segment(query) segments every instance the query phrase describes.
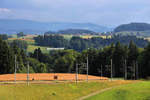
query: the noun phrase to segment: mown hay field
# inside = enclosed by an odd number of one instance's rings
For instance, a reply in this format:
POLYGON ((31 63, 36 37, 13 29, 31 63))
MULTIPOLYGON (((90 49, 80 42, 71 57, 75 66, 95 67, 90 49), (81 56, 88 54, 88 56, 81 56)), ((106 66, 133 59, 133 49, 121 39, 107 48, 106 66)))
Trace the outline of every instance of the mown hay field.
MULTIPOLYGON (((57 76, 57 80, 76 80, 76 74, 66 73, 31 73, 33 74, 29 74, 29 80, 48 80, 46 81, 51 80, 55 80, 55 78, 53 78, 57 76)), ((5 75, 0 75, 0 81, 13 81, 15 76, 15 74, 3 74, 5 75)), ((27 79, 27 74, 16 74, 16 80, 21 81, 26 81, 27 79)), ((108 78, 104 77, 99 77, 88 75, 88 79, 91 80, 108 80, 108 78)), ((79 74, 78 75, 78 80, 85 80, 87 79, 87 75, 79 74)))

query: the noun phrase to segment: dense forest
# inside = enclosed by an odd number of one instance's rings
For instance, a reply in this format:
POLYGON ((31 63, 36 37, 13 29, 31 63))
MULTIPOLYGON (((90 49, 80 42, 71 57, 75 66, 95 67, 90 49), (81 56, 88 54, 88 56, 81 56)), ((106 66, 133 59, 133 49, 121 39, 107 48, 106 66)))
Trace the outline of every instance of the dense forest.
MULTIPOLYGON (((111 73, 111 66, 110 68, 112 58, 113 77, 125 77, 125 69, 127 73, 127 78, 130 79, 145 78, 149 76, 150 76, 150 71, 149 73, 150 67, 150 62, 149 64, 150 58, 150 44, 149 44, 142 50, 136 46, 136 44, 132 41, 130 41, 129 45, 123 45, 122 43, 118 42, 115 43, 100 49, 89 48, 80 52, 73 50, 69 49, 57 51, 50 51, 49 54, 42 53, 41 48, 35 49, 34 53, 29 53, 29 54, 23 49, 19 47, 18 46, 16 42, 13 42, 13 45, 8 44, 7 42, 1 39, 0 40, 0 70, 0 74, 3 74, 14 73, 14 69, 15 63, 16 61, 17 67, 17 72, 20 73, 26 73, 27 71, 27 62, 29 62, 30 68, 30 72, 33 73, 44 73, 46 72, 51 73, 55 72, 60 73, 74 73, 75 71, 76 64, 80 64, 82 66, 78 66, 79 68, 83 68, 84 63, 87 63, 87 59, 88 57, 89 67, 89 73, 90 75, 103 76, 110 77, 111 73)), ((78 72, 83 74, 86 73, 85 69, 82 69, 78 72)))
POLYGON ((43 35, 45 36, 40 35, 39 36, 34 38, 36 44, 40 46, 46 46, 58 48, 59 47, 66 47, 68 43, 69 42, 65 39, 64 38, 63 36, 55 35, 43 35))
POLYGON ((81 51, 80 52, 86 49, 91 48, 95 48, 97 49, 102 48, 106 46, 111 45, 111 43, 112 43, 116 44, 118 41, 122 44, 127 45, 129 45, 129 42, 132 40, 138 47, 142 47, 142 48, 146 46, 148 43, 148 41, 143 39, 144 38, 138 38, 135 36, 125 36, 115 35, 111 38, 103 39, 105 38, 97 37, 93 37, 88 39, 84 39, 80 37, 74 36, 69 40, 64 39, 64 37, 59 35, 45 35, 43 36, 39 35, 39 36, 34 38, 35 41, 37 45, 41 46, 45 46, 58 48, 59 47, 63 47, 67 49, 73 49, 77 51, 81 51))

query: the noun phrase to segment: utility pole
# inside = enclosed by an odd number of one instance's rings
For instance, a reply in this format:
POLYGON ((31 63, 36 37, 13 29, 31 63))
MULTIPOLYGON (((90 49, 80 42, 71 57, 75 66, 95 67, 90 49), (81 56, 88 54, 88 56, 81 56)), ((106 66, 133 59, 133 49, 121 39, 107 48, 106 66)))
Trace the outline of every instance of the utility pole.
POLYGON ((136 70, 135 67, 136 69, 135 65, 135 61, 133 61, 133 78, 135 81, 136 73, 135 75, 136 70))
POLYGON ((29 62, 27 62, 28 71, 27 72, 27 83, 29 86, 29 62))
POLYGON ((78 64, 76 64, 76 85, 78 81, 78 64))
POLYGON ((88 81, 88 71, 89 69, 88 66, 89 68, 88 63, 89 63, 88 58, 88 54, 87 57, 87 83, 88 81))
POLYGON ((138 62, 136 60, 136 77, 138 80, 138 62))
POLYGON ((136 61, 134 61, 134 71, 135 81, 136 79, 136 61))
POLYGON ((16 65, 17 67, 16 58, 16 54, 15 57, 15 76, 14 77, 16 83, 16 65))
POLYGON ((113 66, 112 62, 112 58, 111 61, 111 80, 112 82, 113 75, 113 71, 112 64, 113 66))
POLYGON ((103 75, 102 69, 103 71, 102 66, 101 64, 101 66, 101 78, 103 75))
POLYGON ((125 80, 127 80, 127 63, 125 58, 125 80))

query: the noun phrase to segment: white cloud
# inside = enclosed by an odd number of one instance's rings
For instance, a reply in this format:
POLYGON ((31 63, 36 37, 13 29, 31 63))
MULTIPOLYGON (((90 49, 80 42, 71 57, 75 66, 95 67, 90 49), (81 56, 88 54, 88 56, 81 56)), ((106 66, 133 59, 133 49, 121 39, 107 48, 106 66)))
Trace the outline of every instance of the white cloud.
POLYGON ((0 8, 0 13, 10 13, 12 11, 10 9, 4 8, 0 8))
POLYGON ((6 17, 13 18, 11 17, 17 18, 28 19, 42 21, 54 21, 81 22, 90 22, 100 24, 104 24, 108 25, 112 24, 113 25, 117 25, 121 23, 125 23, 135 21, 139 21, 150 22, 150 14, 149 16, 150 10, 150 0, 0 0, 0 17, 6 17))

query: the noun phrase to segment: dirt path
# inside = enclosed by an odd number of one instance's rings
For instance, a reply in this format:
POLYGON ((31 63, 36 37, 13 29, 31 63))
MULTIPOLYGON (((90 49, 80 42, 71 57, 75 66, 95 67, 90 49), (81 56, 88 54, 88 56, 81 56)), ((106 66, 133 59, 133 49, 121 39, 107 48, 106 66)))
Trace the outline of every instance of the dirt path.
MULTIPOLYGON (((118 86, 113 86, 114 87, 104 88, 104 89, 94 92, 88 95, 81 97, 75 100, 83 100, 88 98, 92 96, 95 96, 96 95, 104 92, 108 90, 109 90, 120 87, 121 85, 118 85, 118 86)), ((141 81, 135 81, 136 84, 137 82, 141 82, 141 81)), ((134 84, 134 82, 132 83, 131 84, 134 84)), ((130 84, 130 83, 129 84, 130 84)), ((125 85, 125 84, 124 84, 125 85)))
POLYGON ((90 94, 86 96, 81 97, 81 98, 75 100, 83 100, 88 98, 92 96, 94 96, 98 94, 102 93, 108 90, 110 90, 114 88, 118 87, 120 86, 113 86, 115 87, 106 88, 96 92, 90 94))

